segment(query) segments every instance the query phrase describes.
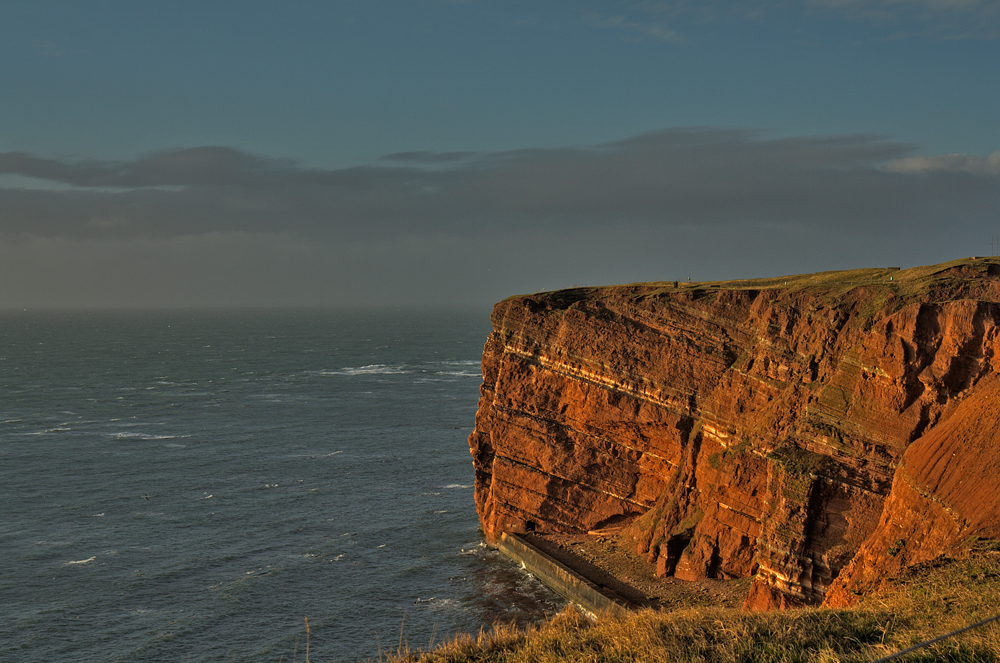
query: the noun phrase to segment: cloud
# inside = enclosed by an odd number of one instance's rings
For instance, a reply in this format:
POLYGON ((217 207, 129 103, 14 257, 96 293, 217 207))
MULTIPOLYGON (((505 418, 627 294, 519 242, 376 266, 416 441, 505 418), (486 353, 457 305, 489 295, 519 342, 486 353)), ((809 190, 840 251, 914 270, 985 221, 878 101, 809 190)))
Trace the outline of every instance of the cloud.
POLYGON ((302 167, 291 160, 260 157, 229 148, 211 147, 166 151, 123 162, 67 162, 17 153, 0 154, 0 172, 73 186, 65 191, 8 187, 0 193, 0 211, 7 220, 0 231, 6 234, 93 236, 107 234, 164 236, 214 231, 292 232, 356 238, 386 232, 437 231, 470 235, 502 228, 544 226, 560 230, 620 220, 662 226, 743 222, 837 223, 842 226, 923 217, 928 209, 951 203, 961 208, 989 195, 996 182, 996 156, 983 160, 963 156, 927 157, 911 155, 913 147, 868 136, 807 137, 771 140, 749 131, 695 128, 661 131, 594 146, 484 153, 390 155, 383 165, 331 170, 302 167), (960 186, 950 177, 938 187, 914 176, 917 171, 967 175, 960 186))
POLYGON ((575 284, 682 278, 684 274, 714 278, 733 278, 877 264, 922 264, 983 252, 976 242, 1000 209, 1000 150, 985 158, 963 155, 916 155, 914 146, 863 135, 778 138, 738 129, 688 128, 659 131, 599 145, 475 153, 409 153, 390 155, 373 165, 342 169, 308 168, 292 160, 265 157, 222 146, 169 150, 125 161, 71 161, 16 152, 0 154, 0 172, 10 179, 0 193, 0 273, 6 288, 0 307, 27 301, 119 302, 288 303, 339 301, 493 300, 514 293, 575 284))
POLYGON ((850 20, 891 26, 905 34, 915 34, 944 39, 961 39, 994 40, 1000 39, 1000 4, 993 0, 808 0, 807 7, 826 13, 838 14, 850 20))
MULTIPOLYGON (((810 16, 824 20, 838 19, 864 23, 890 31, 885 36, 919 36, 938 39, 1000 40, 1000 4, 994 0, 708 0, 700 2, 689 0, 630 0, 616 3, 612 13, 600 6, 585 10, 585 20, 596 27, 618 29, 636 38, 652 38, 675 43, 691 41, 690 35, 698 26, 723 21, 757 24, 765 19, 810 16)), ((782 22, 770 19, 767 24, 772 28, 782 22)))
POLYGON ((946 171, 960 172, 983 176, 993 176, 1000 175, 1000 150, 996 150, 985 158, 959 154, 953 154, 937 156, 915 156, 903 158, 892 162, 886 166, 888 170, 901 173, 939 172, 946 171))
POLYGON ((253 156, 228 147, 207 146, 155 153, 130 162, 109 162, 91 161, 67 162, 36 157, 23 152, 0 153, 0 174, 14 174, 79 187, 132 188, 174 186, 245 184, 252 183, 257 175, 265 173, 272 179, 278 171, 292 169, 291 162, 253 156))
POLYGON ((475 153, 466 151, 456 152, 447 152, 439 153, 424 151, 418 151, 416 152, 404 152, 391 154, 380 157, 379 161, 392 161, 404 163, 414 163, 426 165, 438 163, 451 163, 466 160, 475 156, 475 153))
POLYGON ((659 18, 652 20, 644 17, 632 18, 625 14, 607 16, 591 10, 587 15, 588 22, 598 28, 611 28, 626 31, 636 38, 641 39, 649 38, 664 42, 683 43, 685 40, 681 33, 669 26, 667 21, 659 18))

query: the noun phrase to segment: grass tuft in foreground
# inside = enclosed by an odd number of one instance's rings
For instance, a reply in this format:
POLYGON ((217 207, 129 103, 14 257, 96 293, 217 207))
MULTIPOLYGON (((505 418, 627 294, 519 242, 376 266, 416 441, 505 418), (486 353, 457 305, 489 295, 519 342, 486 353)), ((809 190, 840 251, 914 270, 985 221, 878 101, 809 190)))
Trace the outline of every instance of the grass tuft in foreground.
MULTIPOLYGON (((865 599, 858 607, 844 610, 812 609, 765 613, 746 613, 733 609, 695 608, 670 612, 640 611, 619 619, 605 616, 593 623, 571 607, 541 626, 524 630, 500 625, 475 637, 463 635, 428 652, 400 652, 385 661, 455 662, 559 662, 694 661, 717 662, 742 661, 804 662, 809 661, 871 661, 1000 613, 1000 553, 983 551, 961 560, 940 560, 916 567, 891 583, 888 591, 865 599)), ((905 656, 901 661, 1000 661, 1000 625, 994 623, 905 656)))

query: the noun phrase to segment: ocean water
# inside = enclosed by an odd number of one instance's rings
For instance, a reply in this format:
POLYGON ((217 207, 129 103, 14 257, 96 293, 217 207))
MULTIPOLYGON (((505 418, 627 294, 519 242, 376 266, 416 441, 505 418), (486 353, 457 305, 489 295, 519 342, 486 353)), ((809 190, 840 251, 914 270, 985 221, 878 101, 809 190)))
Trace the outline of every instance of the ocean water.
POLYGON ((0 552, 0 659, 15 661, 274 661, 304 658, 308 617, 311 662, 370 659, 404 644, 417 648, 500 621, 532 622, 561 608, 561 600, 482 543, 473 502, 473 475, 467 443, 477 405, 482 345, 489 331, 488 311, 316 311, 0 312, 0 552))

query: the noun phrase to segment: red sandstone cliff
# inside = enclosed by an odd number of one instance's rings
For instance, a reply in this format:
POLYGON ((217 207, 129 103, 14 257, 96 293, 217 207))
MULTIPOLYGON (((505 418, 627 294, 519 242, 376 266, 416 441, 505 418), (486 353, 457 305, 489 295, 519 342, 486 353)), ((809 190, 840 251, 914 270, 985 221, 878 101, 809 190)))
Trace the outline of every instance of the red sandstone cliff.
POLYGON ((860 270, 764 280, 703 284, 653 284, 568 290, 507 299, 493 309, 493 331, 484 348, 482 394, 470 445, 475 465, 477 510, 487 539, 496 539, 502 531, 581 532, 621 523, 659 573, 684 579, 754 577, 746 606, 758 609, 819 603, 834 584, 831 600, 842 604, 892 568, 936 555, 972 535, 1000 537, 1000 438, 996 432, 1000 389, 995 355, 1000 346, 1000 260, 970 259, 909 270, 860 270))

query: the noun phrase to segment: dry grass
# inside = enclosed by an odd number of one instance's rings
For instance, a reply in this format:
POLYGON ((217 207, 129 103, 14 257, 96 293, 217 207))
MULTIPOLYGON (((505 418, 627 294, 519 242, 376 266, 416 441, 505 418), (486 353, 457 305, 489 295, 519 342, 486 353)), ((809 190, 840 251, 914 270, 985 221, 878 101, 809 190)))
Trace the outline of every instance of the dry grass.
MULTIPOLYGON (((983 551, 966 559, 922 565, 894 582, 887 592, 864 600, 858 607, 846 610, 812 609, 766 613, 746 613, 733 609, 697 608, 671 612, 639 611, 620 619, 604 616, 593 622, 571 608, 539 627, 523 630, 501 625, 475 636, 461 636, 428 652, 399 651, 383 660, 394 663, 406 661, 470 663, 475 662, 552 662, 698 661, 713 662, 746 661, 872 661, 1000 612, 1000 555, 983 551)), ((903 661, 1000 661, 1000 625, 994 623, 906 656, 903 661)))

